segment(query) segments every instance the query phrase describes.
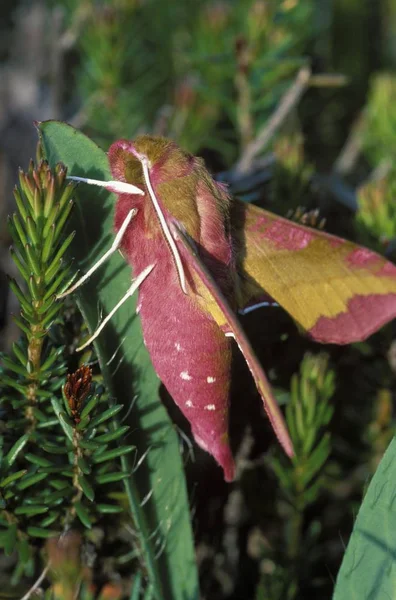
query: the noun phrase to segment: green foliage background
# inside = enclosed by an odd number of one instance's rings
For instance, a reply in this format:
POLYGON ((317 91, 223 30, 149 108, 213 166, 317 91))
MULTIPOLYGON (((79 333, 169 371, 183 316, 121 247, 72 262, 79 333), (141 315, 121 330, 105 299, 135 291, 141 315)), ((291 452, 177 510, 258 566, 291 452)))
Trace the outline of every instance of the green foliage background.
MULTIPOLYGON (((66 591, 79 589, 81 598, 173 598, 197 598, 194 543, 202 597, 211 599, 302 600, 309 597, 332 598, 338 571, 364 494, 368 488, 336 586, 334 598, 369 598, 374 579, 388 591, 393 560, 392 442, 382 464, 376 469, 394 434, 395 328, 392 323, 363 343, 348 347, 321 347, 308 341, 280 309, 246 315, 242 321, 282 403, 297 452, 294 461, 285 460, 276 446, 245 365, 235 356, 230 435, 237 456, 238 476, 234 485, 225 486, 220 471, 206 454, 193 447, 194 460, 189 459, 188 427, 161 387, 158 398, 158 383, 143 349, 133 303, 121 313, 94 351, 76 359, 75 349, 87 333, 72 298, 56 311, 31 279, 31 269, 39 277, 32 244, 41 256, 56 258, 59 288, 77 267, 83 270, 111 244, 111 210, 114 199, 96 189, 75 193, 71 220, 61 212, 58 245, 49 239, 41 208, 29 200, 21 186, 17 217, 11 221, 11 238, 21 261, 18 286, 11 284, 26 314, 19 322, 22 336, 12 353, 3 359, 0 383, 2 448, 0 542, 8 556, 0 564, 9 597, 21 598, 51 560, 54 566, 43 582, 47 598, 67 598, 66 591), (86 421, 79 428, 91 444, 76 461, 75 427, 61 392, 66 375, 84 361, 94 368, 94 386, 86 404, 99 431, 86 421), (26 359, 33 320, 29 304, 40 292, 40 324, 47 316, 42 366, 33 370, 26 359), (77 535, 62 554, 44 539, 65 530, 66 522, 77 535), (32 380, 43 400, 32 419, 25 398, 32 380), (105 367, 121 342, 124 358, 117 369, 105 367), (58 262, 60 249, 76 260, 70 270, 58 262), (166 524, 169 504, 177 514, 167 535, 166 524), (44 445, 65 448, 62 454, 47 456, 44 445), (94 448, 95 436, 106 436, 106 448, 94 448), (135 445, 140 469, 131 475, 135 445), (68 236, 73 229, 79 234, 67 251, 68 236), (100 452, 111 452, 101 466, 100 452), (24 219, 23 204, 33 209, 24 219), (131 410, 118 413, 124 403, 131 410)), ((395 4, 392 0, 245 0, 237 3, 230 0, 119 0, 107 1, 46 0, 48 14, 61 8, 63 76, 59 99, 63 119, 76 125, 105 151, 113 140, 147 132, 172 137, 183 147, 204 157, 216 178, 229 184, 234 194, 282 214, 354 240, 396 259, 396 177, 393 160, 396 143, 395 4), (241 170, 240 165, 251 144, 263 131, 303 68, 313 71, 299 103, 295 104, 265 145, 241 170)), ((49 123, 41 127, 42 150, 53 169, 60 159, 75 173, 105 178, 107 167, 103 151, 72 130, 49 123)), ((78 304, 92 330, 102 309, 107 313, 129 285, 129 269, 118 257, 83 289, 78 304)), ((12 7, 4 4, 1 31, 10 30, 12 7)), ((7 48, 1 49, 1 60, 9 59, 7 48)))

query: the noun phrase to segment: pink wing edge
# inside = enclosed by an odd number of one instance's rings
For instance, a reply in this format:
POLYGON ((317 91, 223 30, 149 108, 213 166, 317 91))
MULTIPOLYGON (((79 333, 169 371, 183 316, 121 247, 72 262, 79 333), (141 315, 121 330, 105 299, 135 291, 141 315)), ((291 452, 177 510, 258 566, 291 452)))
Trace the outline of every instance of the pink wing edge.
POLYGON ((286 454, 290 457, 294 456, 293 444, 286 426, 283 416, 273 395, 267 378, 255 355, 254 351, 234 313, 206 267, 197 255, 194 242, 182 228, 179 224, 174 222, 173 226, 176 234, 176 240, 182 248, 182 255, 187 264, 192 266, 207 288, 224 315, 227 325, 223 330, 225 334, 233 337, 245 359, 263 401, 264 408, 277 437, 286 454))

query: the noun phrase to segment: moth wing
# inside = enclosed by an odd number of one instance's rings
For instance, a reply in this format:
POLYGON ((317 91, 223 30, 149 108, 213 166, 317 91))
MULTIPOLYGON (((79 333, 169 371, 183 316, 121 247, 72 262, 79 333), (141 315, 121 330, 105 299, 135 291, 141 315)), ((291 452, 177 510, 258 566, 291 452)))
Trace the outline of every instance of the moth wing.
POLYGON ((239 279, 237 293, 238 309, 257 304, 269 296, 286 310, 308 333, 313 339, 326 343, 344 344, 363 340, 387 322, 396 316, 396 267, 381 256, 367 249, 332 235, 294 223, 250 204, 235 201, 232 223, 234 239, 237 245, 239 279))
POLYGON ((188 267, 194 289, 203 309, 207 311, 217 323, 226 335, 233 336, 247 363, 263 401, 264 407, 272 426, 279 441, 288 455, 293 456, 293 446, 285 423, 282 414, 272 393, 270 385, 264 372, 258 361, 252 348, 243 330, 229 304, 198 254, 197 250, 193 241, 188 235, 178 224, 174 224, 175 237, 185 263, 188 267))

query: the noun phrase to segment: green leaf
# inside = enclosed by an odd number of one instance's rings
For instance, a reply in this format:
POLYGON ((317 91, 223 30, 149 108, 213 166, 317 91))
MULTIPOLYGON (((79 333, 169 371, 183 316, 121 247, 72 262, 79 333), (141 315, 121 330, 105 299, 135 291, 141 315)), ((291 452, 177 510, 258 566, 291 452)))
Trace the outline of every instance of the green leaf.
MULTIPOLYGON (((374 598, 394 598, 396 580, 394 572, 395 556, 395 540, 396 522, 395 499, 396 464, 396 440, 393 439, 380 463, 367 491, 357 516, 353 530, 337 579, 333 600, 370 600, 374 598)), ((350 514, 351 521, 354 516, 350 514)))
POLYGON ((22 469, 4 478, 0 481, 0 487, 3 488, 9 485, 15 481, 22 477, 27 473, 27 469, 22 469))
POLYGON ((22 366, 26 366, 27 360, 27 356, 26 352, 22 349, 18 343, 14 342, 12 345, 13 350, 15 355, 18 359, 20 362, 22 366))
POLYGON ((99 453, 95 453, 92 457, 93 462, 98 464, 107 461, 109 461, 122 456, 131 452, 137 448, 134 446, 126 446, 99 453))
MULTIPOLYGON (((91 429, 98 426, 100 424, 113 417, 117 414, 123 409, 122 405, 115 405, 104 411, 104 412, 91 420, 90 427, 91 429)), ((86 416, 85 414, 83 415, 82 413, 82 416, 86 416)))
POLYGON ((65 412, 61 408, 60 404, 56 398, 52 398, 51 403, 55 413, 58 418, 61 425, 65 433, 70 441, 73 442, 73 428, 71 423, 67 417, 65 412))
POLYGON ((82 411, 81 412, 81 419, 83 419, 88 416, 93 409, 97 406, 99 400, 99 396, 98 395, 94 395, 88 402, 84 407, 82 411))
POLYGON ((77 461, 78 466, 81 471, 85 474, 89 474, 91 472, 91 468, 90 467, 87 463, 85 459, 83 457, 79 457, 77 461))
POLYGON ((61 246, 57 252, 51 263, 48 267, 45 273, 45 279, 46 283, 49 283, 57 272, 59 268, 60 262, 67 249, 70 245, 75 235, 75 232, 72 232, 66 239, 61 246))
POLYGON ((327 459, 330 453, 331 446, 330 445, 330 434, 326 433, 322 438, 317 446, 307 460, 306 464, 304 465, 304 469, 301 475, 301 482, 304 487, 307 487, 312 478, 318 473, 323 466, 327 459))
MULTIPOLYGON (((19 189, 15 187, 14 191, 14 195, 18 209, 25 223, 26 223, 26 220, 29 215, 29 213, 25 206, 19 189)), ((25 236, 20 234, 21 240, 26 238, 25 236)), ((16 221, 14 215, 14 222, 17 227, 16 221)))
POLYGON ((65 447, 58 446, 48 443, 42 443, 42 448, 47 452, 51 454, 64 454, 68 453, 68 449, 65 447))
POLYGON ((85 440, 80 440, 79 445, 81 448, 89 450, 94 451, 100 448, 101 446, 101 444, 93 441, 85 440))
POLYGON ((49 526, 56 521, 59 520, 59 513, 55 511, 51 511, 45 518, 40 521, 40 526, 44 528, 48 527, 49 526))
POLYGON ((15 523, 9 526, 6 533, 3 544, 5 553, 6 555, 10 555, 13 551, 17 540, 17 527, 15 523))
MULTIPOLYGON (((143 559, 146 565, 149 581, 154 585, 156 599, 170 598, 181 600, 198 598, 198 580, 183 466, 176 432, 165 409, 158 398, 158 382, 143 342, 139 318, 135 315, 136 299, 131 299, 122 306, 96 341, 95 345, 107 389, 116 402, 129 407, 136 394, 138 399, 128 419, 128 423, 134 432, 133 443, 143 451, 150 447, 150 452, 138 471, 124 482, 125 488, 136 528, 139 533, 143 559), (149 536, 155 530, 166 537, 167 543, 161 555, 156 558, 155 536, 149 536), (141 501, 150 489, 154 491, 149 502, 141 509, 141 501), (111 359, 116 352, 123 360, 116 370, 111 359)), ((76 236, 67 254, 75 257, 80 269, 87 270, 110 245, 113 228, 113 212, 117 197, 103 189, 81 185, 75 190, 76 206, 70 221, 70 231, 75 228, 76 236)), ((45 155, 51 165, 61 161, 67 166, 69 174, 107 180, 111 178, 106 154, 84 135, 66 124, 49 121, 38 126, 45 155)), ((108 314, 130 285, 131 275, 130 268, 116 252, 91 279, 80 289, 77 301, 90 330, 97 328, 98 301, 103 308, 104 314, 108 314)), ((123 471, 131 473, 132 469, 127 457, 121 457, 123 471)), ((114 417, 112 423, 115 429, 119 426, 114 417)))
POLYGON ((67 497, 72 495, 73 491, 73 488, 69 485, 68 485, 57 491, 52 493, 45 496, 45 501, 49 504, 47 505, 51 506, 55 504, 62 504, 67 497))
POLYGON ((100 484, 103 484, 115 482, 123 480, 129 477, 130 475, 129 473, 117 472, 115 473, 110 473, 100 474, 95 477, 96 481, 100 484))
POLYGON ((106 443, 117 440, 118 439, 124 435, 130 428, 129 426, 121 426, 115 431, 111 432, 100 435, 95 437, 96 442, 106 443))
POLYGON ((45 528, 37 527, 28 527, 27 530, 28 535, 32 537, 43 538, 47 539, 48 538, 55 537, 59 535, 59 532, 55 531, 52 531, 45 528))
POLYGON ((25 506, 21 506, 17 507, 14 511, 16 515, 20 515, 33 516, 38 514, 42 514, 48 512, 49 508, 48 506, 42 505, 27 505, 25 506))
POLYGON ((47 478, 47 473, 39 472, 32 475, 24 477, 22 479, 18 484, 17 486, 19 490, 23 490, 47 478))
POLYGON ((105 504, 101 503, 96 505, 96 509, 100 512, 107 514, 119 513, 123 511, 123 509, 121 506, 117 505, 105 504))
MULTIPOLYGON (((33 314, 32 308, 31 304, 22 291, 17 283, 14 279, 10 278, 9 280, 9 284, 11 289, 14 293, 19 301, 23 310, 29 314, 33 314)), ((26 363, 26 358, 25 360, 25 365, 26 363)))
POLYGON ((13 248, 10 248, 10 253, 11 257, 19 271, 21 275, 26 281, 29 279, 30 273, 29 269, 26 265, 20 258, 13 248))
POLYGON ((78 482, 85 496, 92 502, 94 499, 95 495, 94 491, 92 487, 86 478, 82 475, 80 475, 78 479, 78 482))
POLYGON ((26 538, 22 538, 20 539, 19 539, 17 544, 17 548, 19 555, 20 561, 22 561, 25 565, 30 558, 31 558, 31 552, 29 544, 26 538))
POLYGON ((41 366, 41 371, 43 371, 48 370, 59 357, 63 354, 65 350, 63 346, 60 346, 62 347, 56 349, 52 348, 48 356, 45 360, 41 366))
POLYGON ((16 364, 13 360, 5 356, 1 358, 3 359, 2 360, 4 367, 20 375, 25 376, 26 376, 26 368, 22 368, 21 366, 16 364))
MULTIPOLYGON (((40 429, 51 428, 55 425, 58 425, 58 419, 56 418, 52 419, 48 419, 48 421, 44 423, 41 423, 37 424, 37 429, 40 429)), ((50 450, 46 450, 49 451, 50 453, 50 450)))
POLYGON ((28 244, 25 245, 26 256, 28 261, 28 265, 30 268, 30 270, 34 272, 34 274, 40 277, 41 273, 41 271, 38 257, 36 251, 32 245, 28 243, 28 244))
MULTIPOLYGON (((59 235, 62 231, 64 225, 66 221, 69 216, 72 209, 74 205, 74 201, 73 200, 69 200, 68 204, 66 206, 57 222, 55 234, 55 240, 57 241, 59 235)), ((70 196, 72 188, 66 188, 67 194, 67 196, 70 196)))
POLYGON ((46 263, 48 261, 53 245, 54 238, 55 232, 55 224, 52 224, 52 225, 49 230, 48 236, 45 238, 44 243, 42 250, 42 255, 41 257, 42 263, 46 263))
POLYGON ((83 418, 82 418, 78 424, 76 426, 77 431, 79 431, 80 432, 85 430, 88 426, 90 421, 90 417, 88 416, 83 418))
POLYGON ((9 451, 5 458, 5 461, 6 465, 11 466, 15 461, 18 455, 23 448, 26 444, 29 438, 29 434, 25 434, 19 438, 12 447, 9 451))
POLYGON ((29 236, 35 247, 37 247, 38 243, 38 238, 36 225, 31 216, 28 216, 26 220, 27 232, 29 236))
POLYGON ((76 502, 74 505, 76 513, 83 525, 89 529, 93 526, 92 525, 88 512, 81 502, 76 502))
POLYGON ((47 290, 42 300, 45 301, 53 295, 63 290, 58 290, 63 282, 65 289, 70 286, 68 284, 70 276, 69 269, 62 269, 59 275, 55 279, 51 285, 51 286, 47 287, 47 290), (66 282, 64 281, 66 278, 66 282), (64 284, 67 283, 67 285, 64 284))

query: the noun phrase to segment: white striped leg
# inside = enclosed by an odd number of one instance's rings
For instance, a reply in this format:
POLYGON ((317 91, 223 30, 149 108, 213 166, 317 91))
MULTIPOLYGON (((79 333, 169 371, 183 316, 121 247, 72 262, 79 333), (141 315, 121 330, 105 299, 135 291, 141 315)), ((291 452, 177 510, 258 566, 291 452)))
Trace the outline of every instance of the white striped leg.
POLYGON ((111 319, 116 312, 125 302, 129 297, 131 297, 141 284, 148 276, 155 266, 155 264, 151 264, 142 271, 139 275, 133 282, 131 286, 123 297, 104 320, 89 339, 81 346, 76 351, 81 351, 93 341, 96 339, 110 319, 111 319))
POLYGON ((113 253, 117 251, 121 243, 122 238, 129 224, 132 219, 137 213, 137 209, 134 208, 130 210, 122 224, 114 240, 112 245, 108 251, 89 269, 87 273, 83 276, 73 285, 69 289, 62 293, 57 296, 57 299, 63 298, 73 292, 85 282, 113 253))

